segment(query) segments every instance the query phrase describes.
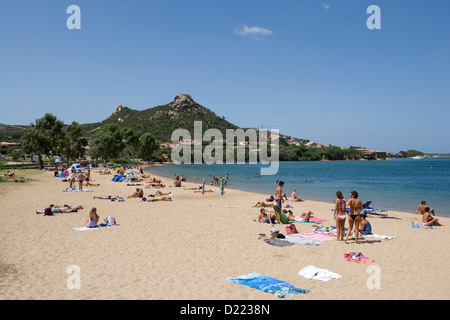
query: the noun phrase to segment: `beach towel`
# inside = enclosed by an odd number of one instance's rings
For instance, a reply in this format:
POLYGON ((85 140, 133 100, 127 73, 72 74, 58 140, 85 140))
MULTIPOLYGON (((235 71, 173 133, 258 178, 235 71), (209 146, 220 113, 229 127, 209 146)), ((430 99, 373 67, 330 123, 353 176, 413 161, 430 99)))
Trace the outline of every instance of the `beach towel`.
POLYGON ((322 234, 314 233, 298 233, 297 236, 314 240, 323 241, 325 241, 336 240, 336 238, 331 236, 322 234))
POLYGON ((227 277, 226 280, 236 283, 248 286, 262 291, 276 295, 279 298, 284 298, 292 296, 298 294, 303 294, 309 292, 309 290, 302 289, 286 282, 257 273, 250 273, 247 275, 243 275, 235 278, 227 277))
POLYGON ((314 217, 310 217, 310 221, 317 222, 321 222, 328 221, 328 220, 320 218, 314 217))
POLYGON ((124 177, 120 174, 118 174, 114 176, 111 181, 116 182, 120 182, 124 180, 126 178, 124 177))
POLYGON ((385 239, 388 240, 397 238, 394 236, 389 236, 374 234, 373 233, 364 235, 366 237, 372 237, 378 239, 385 239))
POLYGON ((321 241, 308 238, 299 236, 298 234, 290 234, 285 236, 285 237, 286 238, 281 240, 286 241, 294 244, 307 245, 319 245, 325 243, 321 241))
POLYGON ((413 228, 426 229, 436 229, 433 225, 427 226, 423 223, 412 222, 412 226, 413 228))
POLYGON ((274 238, 267 238, 263 241, 269 244, 277 247, 281 247, 292 246, 293 244, 294 243, 287 242, 282 239, 274 238))
POLYGON ((113 227, 118 226, 116 225, 111 225, 102 224, 98 225, 98 226, 94 228, 84 227, 77 227, 71 228, 74 230, 81 231, 92 230, 96 230, 104 228, 113 227))
POLYGON ((295 223, 308 224, 312 224, 316 222, 311 221, 307 221, 307 222, 295 220, 290 220, 289 223, 295 223))
MULTIPOLYGON (((79 190, 77 189, 72 189, 68 188, 62 191, 67 192, 79 192, 79 190)), ((91 192, 94 190, 88 189, 82 189, 82 192, 91 192)))
POLYGON ((336 227, 332 226, 323 226, 321 227, 316 227, 315 229, 311 230, 315 233, 327 235, 337 237, 336 227))
POLYGON ((311 279, 323 281, 328 281, 332 279, 337 279, 342 278, 342 276, 336 273, 334 273, 328 270, 319 268, 312 265, 300 269, 302 270, 299 271, 299 275, 304 277, 308 279, 311 279))
POLYGON ((372 260, 363 255, 361 252, 352 252, 344 254, 344 258, 348 261, 363 263, 374 262, 374 260, 372 260))

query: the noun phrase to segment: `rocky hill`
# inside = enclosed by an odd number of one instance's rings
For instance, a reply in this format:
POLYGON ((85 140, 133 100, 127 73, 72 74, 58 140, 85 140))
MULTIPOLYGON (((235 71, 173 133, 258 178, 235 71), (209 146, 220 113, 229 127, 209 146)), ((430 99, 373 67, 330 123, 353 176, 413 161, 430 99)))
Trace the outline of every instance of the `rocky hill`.
POLYGON ((222 117, 217 116, 213 111, 195 102, 189 94, 180 94, 175 97, 173 101, 165 105, 158 106, 140 111, 121 105, 117 106, 114 112, 106 119, 100 122, 81 125, 83 132, 86 137, 91 137, 106 124, 114 123, 121 128, 131 128, 142 133, 148 132, 154 135, 156 139, 162 142, 169 142, 173 131, 178 128, 183 128, 189 130, 193 136, 194 121, 202 121, 202 129, 205 130, 212 128, 217 128, 225 135, 225 129, 237 129, 238 127, 227 121, 222 117))

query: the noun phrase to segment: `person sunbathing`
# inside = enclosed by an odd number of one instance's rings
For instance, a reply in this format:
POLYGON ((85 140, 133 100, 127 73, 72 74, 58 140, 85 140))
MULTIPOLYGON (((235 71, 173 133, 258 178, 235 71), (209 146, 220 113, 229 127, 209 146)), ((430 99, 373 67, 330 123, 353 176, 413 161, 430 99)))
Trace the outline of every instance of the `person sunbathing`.
POLYGON ((15 177, 15 173, 13 172, 10 173, 10 171, 7 171, 7 173, 2 175, 5 177, 14 178, 15 177))
POLYGON ((172 201, 172 198, 170 197, 157 197, 153 198, 147 198, 146 201, 148 202, 163 201, 172 201))
POLYGON ((422 220, 425 226, 429 226, 433 225, 438 226, 442 226, 438 221, 440 220, 432 217, 431 209, 428 207, 425 208, 425 214, 424 212, 422 220))
POLYGON ((99 222, 100 218, 97 213, 97 210, 94 206, 90 211, 88 218, 89 219, 83 219, 84 223, 85 223, 86 227, 93 228, 97 227, 99 222))
POLYGON ((156 183, 151 184, 144 187, 146 188, 164 188, 165 186, 164 184, 158 183, 154 184, 156 183))
POLYGON ((117 196, 119 195, 113 196, 110 195, 105 197, 98 196, 94 196, 93 199, 109 200, 114 200, 123 199, 123 197, 117 196))
POLYGON ((264 207, 262 208, 269 207, 274 207, 275 204, 270 203, 268 204, 262 201, 259 202, 258 202, 253 206, 251 207, 264 207))
POLYGON ((164 193, 159 190, 153 195, 151 194, 147 197, 156 197, 160 195, 171 195, 173 194, 169 192, 165 193, 164 193))
POLYGON ((270 219, 269 216, 264 208, 261 208, 258 216, 258 220, 256 221, 263 223, 268 223, 272 225, 278 222, 280 225, 281 223, 281 221, 279 219, 279 217, 277 217, 273 214, 270 214, 270 219))
POLYGON ((295 188, 293 188, 293 191, 291 195, 292 201, 297 202, 304 201, 304 200, 298 197, 297 196, 297 189, 295 188))
POLYGON ((314 214, 312 211, 307 212, 309 213, 304 214, 303 213, 301 218, 299 217, 294 217, 294 220, 298 222, 308 222, 310 221, 310 217, 314 214))
POLYGON ((295 216, 294 216, 285 210, 284 210, 285 212, 282 211, 281 208, 275 205, 273 208, 275 210, 270 212, 271 213, 273 213, 274 218, 282 224, 289 224, 291 220, 295 220, 295 216), (286 211, 287 215, 285 213, 286 211))
POLYGON ((185 190, 201 190, 202 188, 201 184, 200 186, 197 187, 183 188, 185 190))
POLYGON ((83 205, 76 206, 60 205, 56 206, 52 204, 49 204, 51 205, 47 208, 43 210, 36 210, 36 214, 40 214, 51 215, 59 213, 68 213, 77 212, 82 209, 83 209, 83 205))
POLYGON ((134 197, 142 198, 144 195, 144 193, 142 189, 140 188, 136 188, 136 190, 133 194, 128 197, 132 198, 136 198, 134 197))

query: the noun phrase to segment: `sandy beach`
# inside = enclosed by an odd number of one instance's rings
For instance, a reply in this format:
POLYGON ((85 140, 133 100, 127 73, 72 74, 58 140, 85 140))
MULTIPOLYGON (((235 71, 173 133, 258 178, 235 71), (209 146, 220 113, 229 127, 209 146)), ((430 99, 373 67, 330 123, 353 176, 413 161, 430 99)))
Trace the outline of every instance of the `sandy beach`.
MULTIPOLYGON (((137 187, 127 186, 125 182, 111 182, 112 175, 100 175, 92 169, 92 178, 101 185, 89 187, 93 192, 62 192, 69 185, 46 170, 33 177, 33 181, 25 183, 0 183, 0 199, 2 206, 0 213, 0 299, 9 300, 40 299, 80 299, 213 300, 279 300, 277 296, 226 280, 227 277, 235 277, 255 272, 284 281, 310 291, 286 298, 286 300, 393 299, 450 299, 449 265, 450 249, 449 218, 439 217, 443 226, 432 230, 412 228, 412 222, 421 222, 421 216, 410 212, 389 211, 389 218, 369 217, 374 233, 395 237, 390 240, 363 237, 359 244, 341 242, 334 240, 318 245, 295 245, 284 247, 272 246, 260 239, 260 233, 270 237, 270 225, 255 222, 260 208, 251 208, 256 202, 265 200, 269 195, 239 191, 228 188, 222 198, 218 186, 206 186, 216 192, 201 194, 184 188, 199 186, 191 182, 184 183, 182 188, 174 188, 172 179, 160 178, 167 187, 163 189, 144 189, 145 195, 160 191, 173 193, 171 202, 138 202, 134 199, 127 199, 123 202, 93 199, 94 196, 120 195, 127 198, 137 187), (118 226, 80 232, 72 228, 81 226, 92 207, 96 207, 100 218, 115 216, 118 226), (299 276, 299 270, 311 265, 339 274, 343 277, 324 282, 299 276), (76 213, 67 213, 50 216, 35 213, 37 209, 42 210, 50 204, 84 205, 84 209, 76 213), (374 261, 369 263, 348 262, 343 255, 350 252, 360 252, 374 261), (80 288, 69 288, 68 284, 75 269, 79 270, 80 288), (379 273, 379 288, 369 288, 368 280, 374 273, 374 265, 379 273)), ((327 219, 321 225, 335 226, 332 213, 333 204, 307 200, 291 204, 295 215, 310 211, 318 218, 327 219)), ((311 232, 313 225, 296 223, 297 232, 311 232)), ((284 226, 277 226, 281 233, 286 234, 284 226)))

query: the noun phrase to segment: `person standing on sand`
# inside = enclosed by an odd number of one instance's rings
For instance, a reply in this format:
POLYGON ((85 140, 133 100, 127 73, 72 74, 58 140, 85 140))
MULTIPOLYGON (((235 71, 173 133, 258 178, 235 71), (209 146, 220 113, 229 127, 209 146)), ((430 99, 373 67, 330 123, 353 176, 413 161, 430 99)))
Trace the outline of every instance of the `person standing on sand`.
POLYGON ((349 206, 349 226, 346 237, 345 241, 347 241, 350 234, 354 224, 355 228, 355 243, 358 243, 359 227, 361 220, 360 215, 360 211, 358 210, 363 210, 363 205, 360 199, 358 199, 358 194, 355 190, 350 192, 351 199, 347 202, 347 206, 349 206))
POLYGON ((275 191, 275 199, 276 203, 279 208, 282 208, 282 196, 283 192, 282 191, 282 187, 284 186, 284 182, 283 181, 279 181, 278 184, 278 186, 275 191))
POLYGON ((435 215, 435 212, 433 208, 430 208, 427 206, 426 201, 421 201, 421 204, 419 204, 415 213, 416 214, 420 211, 423 216, 426 211, 426 208, 429 208, 429 211, 432 215, 435 215))
POLYGON ((86 179, 85 175, 80 171, 77 176, 77 178, 79 186, 79 191, 82 191, 83 189, 83 183, 86 179))
POLYGON ((340 241, 344 240, 345 228, 344 230, 345 225, 346 215, 346 204, 344 198, 344 197, 341 191, 337 191, 336 194, 337 199, 335 201, 334 218, 336 223, 337 233, 337 240, 340 241))

